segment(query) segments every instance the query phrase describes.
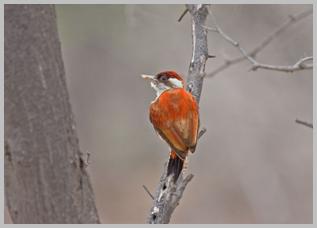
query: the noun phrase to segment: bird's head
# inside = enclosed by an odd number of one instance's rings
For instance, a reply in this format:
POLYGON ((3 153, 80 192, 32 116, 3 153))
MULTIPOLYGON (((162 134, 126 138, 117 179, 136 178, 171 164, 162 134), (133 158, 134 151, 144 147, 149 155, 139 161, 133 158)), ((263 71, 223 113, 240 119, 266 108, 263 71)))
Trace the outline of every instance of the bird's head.
POLYGON ((154 76, 152 75, 142 75, 141 74, 142 78, 149 80, 153 89, 156 91, 158 97, 162 92, 163 92, 169 89, 176 88, 184 88, 184 81, 182 77, 177 73, 174 71, 166 71, 159 73, 154 76))

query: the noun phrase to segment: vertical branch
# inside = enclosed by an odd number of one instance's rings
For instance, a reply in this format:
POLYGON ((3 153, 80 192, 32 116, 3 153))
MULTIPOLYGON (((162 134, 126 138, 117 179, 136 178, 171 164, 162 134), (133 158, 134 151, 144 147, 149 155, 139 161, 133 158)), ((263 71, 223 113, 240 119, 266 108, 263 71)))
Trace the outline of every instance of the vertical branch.
POLYGON ((187 82, 187 90, 191 92, 196 99, 199 104, 203 83, 203 79, 205 75, 205 65, 208 58, 207 33, 207 32, 204 28, 205 24, 208 14, 208 9, 206 5, 202 4, 196 5, 188 5, 186 6, 190 13, 192 17, 192 56, 189 68, 187 82))
MULTIPOLYGON (((208 54, 207 41, 207 32, 203 27, 205 24, 206 19, 208 15, 208 10, 206 5, 186 5, 187 10, 185 12, 189 11, 192 17, 192 28, 193 50, 192 57, 189 68, 187 83, 187 90, 190 91, 199 103, 203 83, 203 79, 205 75, 205 63, 209 56, 208 54)), ((167 164, 166 162, 154 199, 154 204, 151 209, 147 222, 151 224, 165 223, 169 223, 171 216, 181 199, 188 183, 192 180, 193 176, 191 173, 184 177, 182 173, 181 173, 175 184, 172 180, 172 176, 167 177, 167 164)), ((200 137, 205 131, 206 130, 201 130, 200 137)))

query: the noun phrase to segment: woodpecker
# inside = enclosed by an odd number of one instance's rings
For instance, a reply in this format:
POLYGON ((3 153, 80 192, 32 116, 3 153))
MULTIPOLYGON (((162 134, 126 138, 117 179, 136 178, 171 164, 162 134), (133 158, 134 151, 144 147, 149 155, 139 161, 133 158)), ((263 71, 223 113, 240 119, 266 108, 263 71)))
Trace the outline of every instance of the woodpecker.
POLYGON ((199 109, 196 101, 192 94, 186 91, 184 87, 185 83, 182 77, 174 71, 164 71, 154 76, 150 75, 142 75, 143 78, 149 80, 152 88, 156 91, 156 96, 155 100, 151 102, 149 109, 149 118, 155 130, 163 140, 167 142, 171 150, 167 170, 167 176, 168 176, 173 174, 174 182, 176 182, 179 176, 182 171, 184 162, 189 153, 189 152, 194 153, 196 147, 199 125, 199 109))

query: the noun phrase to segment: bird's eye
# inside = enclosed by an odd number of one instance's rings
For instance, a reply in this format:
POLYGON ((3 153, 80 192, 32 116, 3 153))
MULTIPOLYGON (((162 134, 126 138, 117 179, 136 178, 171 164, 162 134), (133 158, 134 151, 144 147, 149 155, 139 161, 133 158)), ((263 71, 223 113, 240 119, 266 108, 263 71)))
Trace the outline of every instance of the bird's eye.
POLYGON ((162 75, 160 78, 161 81, 167 81, 167 76, 166 75, 162 75))

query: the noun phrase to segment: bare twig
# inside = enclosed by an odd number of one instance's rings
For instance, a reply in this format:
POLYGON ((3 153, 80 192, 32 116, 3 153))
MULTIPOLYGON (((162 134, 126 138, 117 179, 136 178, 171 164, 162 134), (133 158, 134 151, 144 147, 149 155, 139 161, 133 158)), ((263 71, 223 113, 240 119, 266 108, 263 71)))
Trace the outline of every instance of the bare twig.
MULTIPOLYGON (((254 59, 258 53, 264 49, 269 43, 275 39, 284 31, 291 26, 303 19, 312 14, 312 9, 310 9, 303 12, 299 13, 295 15, 290 15, 287 21, 286 21, 279 27, 262 40, 258 45, 249 52, 245 52, 247 55, 254 59)), ((243 55, 236 58, 229 60, 225 60, 225 62, 213 71, 207 74, 206 76, 208 77, 212 77, 233 65, 238 63, 246 59, 249 59, 244 55, 243 55)), ((293 66, 289 67, 290 66, 283 66, 278 70, 282 71, 291 72, 297 70, 307 69, 311 69, 313 65, 306 65, 304 68, 296 67, 295 70, 293 66)), ((259 67, 255 67, 257 68, 261 68, 275 70, 275 66, 271 65, 260 64, 263 66, 259 67)), ((231 40, 233 45, 237 47, 238 43, 234 41, 229 37, 227 35, 227 41, 231 40)), ((210 31, 214 32, 218 32, 217 28, 210 28, 206 27, 207 30, 210 31)), ((221 30, 223 34, 224 34, 222 30, 221 30)))
POLYGON ((207 58, 217 58, 215 57, 217 56, 213 55, 208 54, 207 58))
POLYGON ((87 155, 86 162, 88 166, 90 162, 90 154, 91 156, 90 152, 87 151, 87 155))
POLYGON ((206 128, 202 128, 199 133, 198 135, 198 139, 199 139, 206 133, 207 129, 206 128))
MULTIPOLYGON (((187 81, 187 90, 191 92, 197 101, 199 103, 205 71, 205 65, 208 58, 207 37, 206 30, 201 26, 204 26, 208 13, 207 5, 200 4, 196 5, 185 5, 192 18, 192 30, 193 48, 192 57, 189 68, 189 73, 187 81)), ((161 176, 160 181, 154 201, 154 205, 151 209, 148 219, 148 223, 169 223, 172 214, 176 207, 179 203, 183 195, 183 193, 187 185, 192 180, 193 176, 191 173, 184 177, 182 172, 176 182, 172 181, 173 176, 167 176, 167 164, 166 162, 163 173, 161 176)), ((203 129, 199 133, 200 137, 207 131, 203 129)))
MULTIPOLYGON (((306 69, 311 69, 313 68, 313 64, 307 64, 304 62, 311 60, 313 60, 313 57, 311 56, 307 57, 305 57, 300 59, 293 65, 289 65, 285 66, 275 65, 263 64, 256 61, 252 61, 253 65, 251 68, 251 70, 256 70, 260 68, 263 69, 278 71, 287 72, 293 72, 306 69)), ((253 57, 252 59, 254 60, 253 57)))
POLYGON ((299 124, 303 125, 310 128, 313 128, 313 124, 312 123, 308 123, 308 122, 297 119, 294 121, 299 124))
POLYGON ((189 10, 186 8, 179 18, 178 21, 179 23, 183 18, 183 17, 187 14, 189 10))
POLYGON ((153 201, 154 199, 154 197, 149 190, 145 185, 142 185, 142 186, 144 189, 148 194, 151 198, 153 201))

